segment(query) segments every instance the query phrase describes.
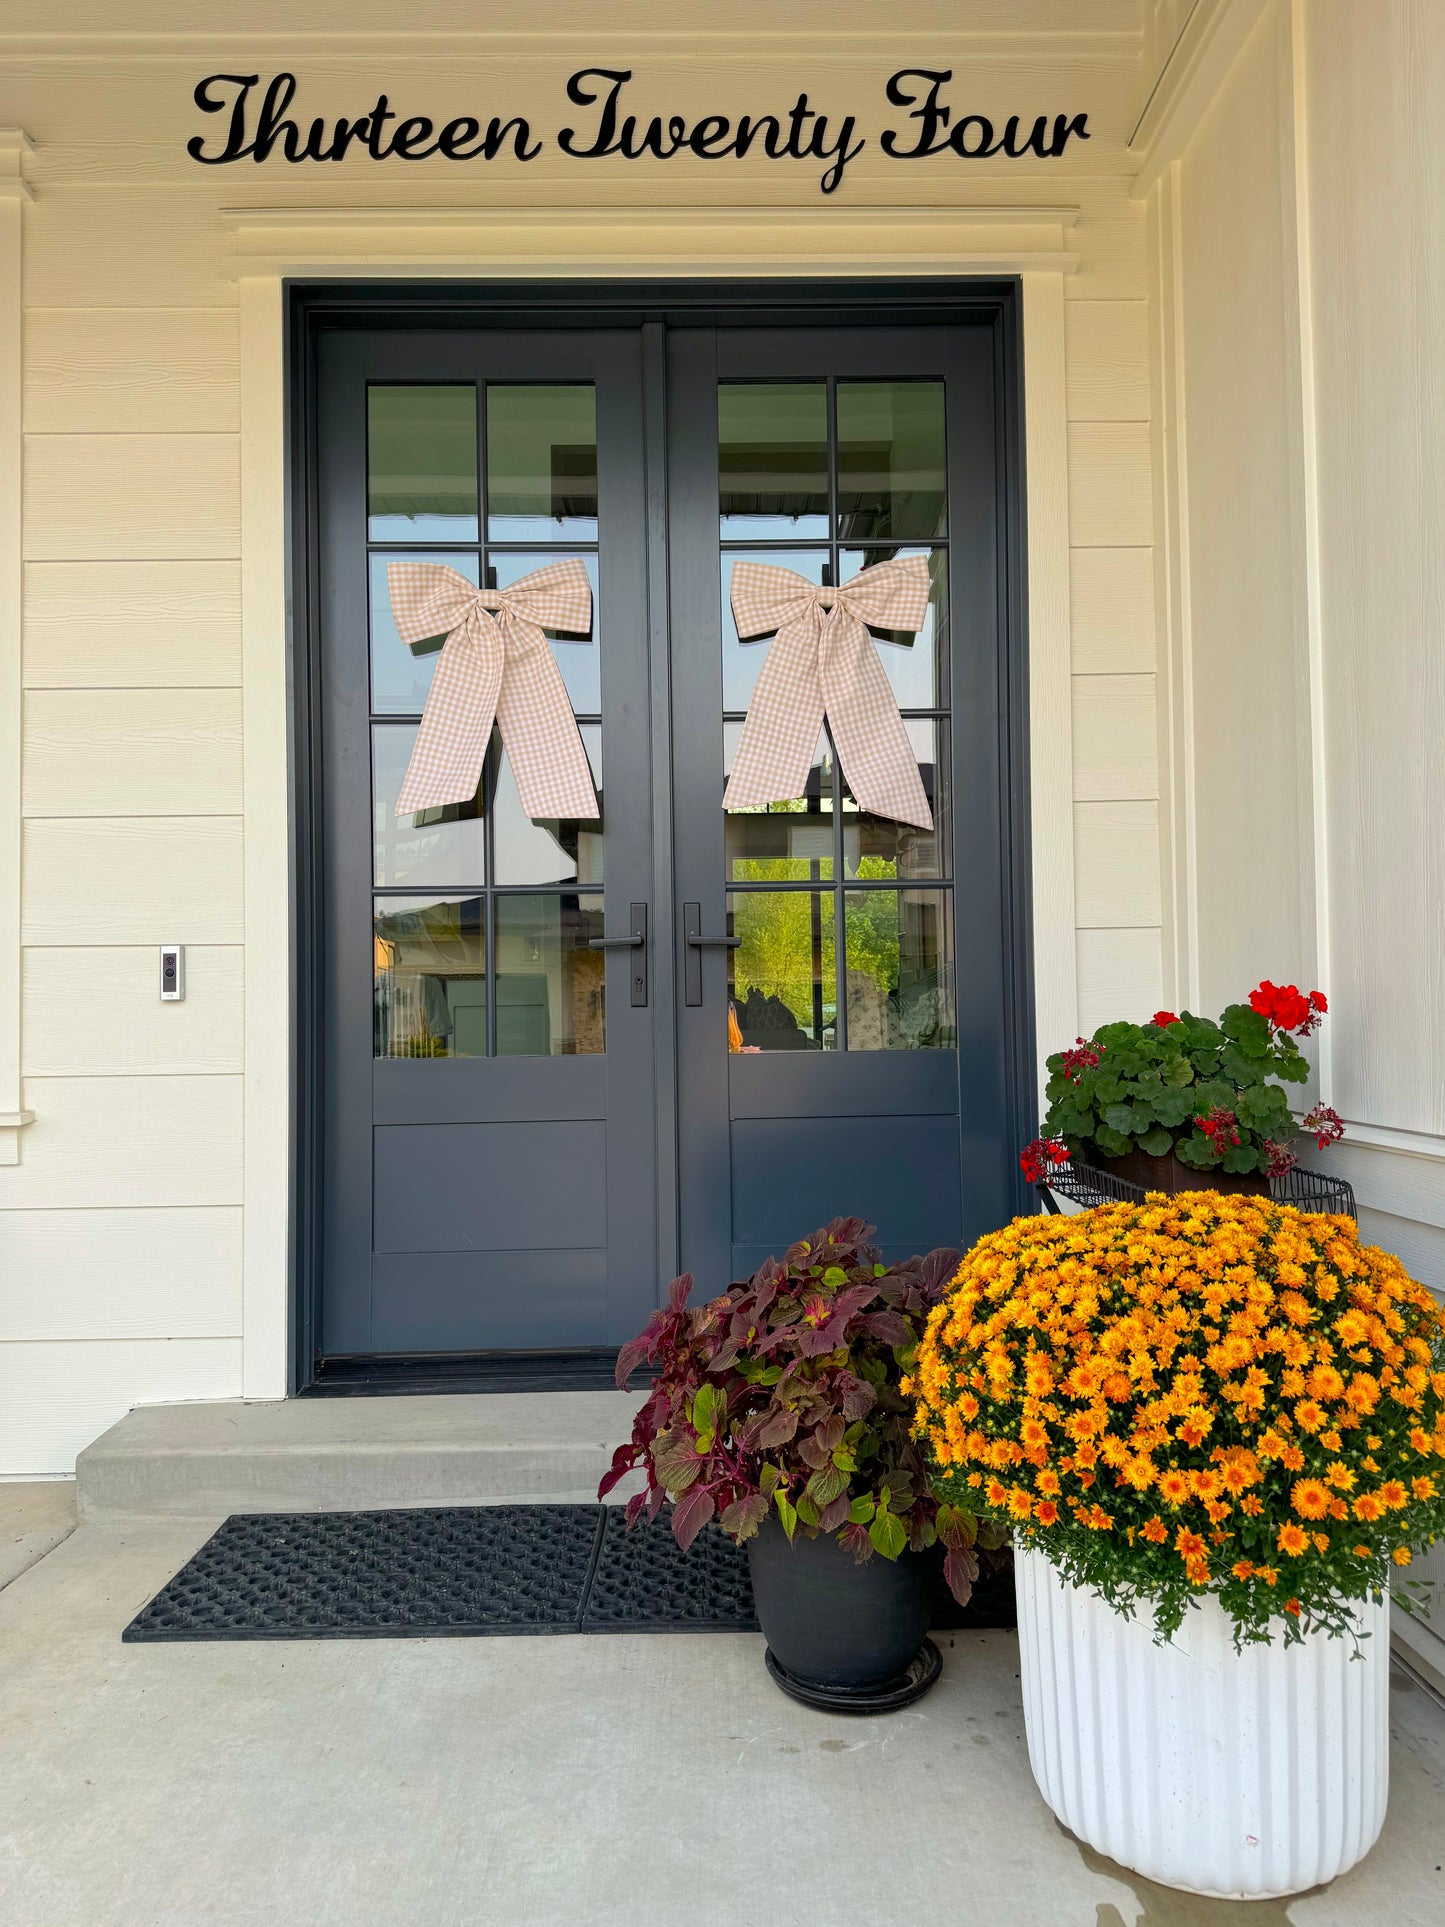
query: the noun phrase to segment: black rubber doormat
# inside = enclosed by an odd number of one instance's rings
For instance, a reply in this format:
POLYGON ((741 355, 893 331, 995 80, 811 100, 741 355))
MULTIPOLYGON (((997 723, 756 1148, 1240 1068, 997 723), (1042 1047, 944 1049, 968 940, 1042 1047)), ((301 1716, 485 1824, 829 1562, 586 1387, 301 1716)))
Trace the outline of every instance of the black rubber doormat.
POLYGON ((683 1553, 664 1518, 627 1533, 620 1506, 538 1505, 231 1516, 121 1635, 131 1642, 757 1630, 746 1555, 711 1526, 683 1553))

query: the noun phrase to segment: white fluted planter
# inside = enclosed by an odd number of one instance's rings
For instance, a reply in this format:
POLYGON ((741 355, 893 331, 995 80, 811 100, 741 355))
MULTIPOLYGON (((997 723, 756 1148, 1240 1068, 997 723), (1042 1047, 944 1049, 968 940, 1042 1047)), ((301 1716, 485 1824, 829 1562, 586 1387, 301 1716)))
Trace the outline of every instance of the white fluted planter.
POLYGON ((1293 1647, 1248 1645, 1236 1654, 1229 1619, 1213 1599, 1190 1611, 1170 1644, 1156 1645, 1149 1617, 1124 1618, 1092 1592, 1067 1585, 1039 1551, 1016 1551, 1021 1675, 1030 1764, 1045 1801, 1074 1834, 1113 1859, 1162 1884, 1220 1898, 1287 1896, 1332 1879, 1367 1854, 1384 1824, 1388 1785, 1388 1620, 1385 1606, 1360 1608, 1362 1643, 1313 1635, 1293 1647))

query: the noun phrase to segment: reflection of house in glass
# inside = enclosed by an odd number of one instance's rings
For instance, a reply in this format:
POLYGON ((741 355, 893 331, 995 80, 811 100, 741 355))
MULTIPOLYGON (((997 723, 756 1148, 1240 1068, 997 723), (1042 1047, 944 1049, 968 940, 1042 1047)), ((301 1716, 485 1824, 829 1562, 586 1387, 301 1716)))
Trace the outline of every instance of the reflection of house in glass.
MULTIPOLYGON (((574 1055, 605 1050, 604 953, 589 948, 604 928, 602 891, 603 863, 602 818, 564 821, 526 819, 505 755, 489 777, 493 803, 488 826, 478 801, 395 819, 379 808, 376 827, 377 882, 440 882, 458 872, 494 878, 494 887, 458 888, 433 896, 378 896, 374 932, 374 1055, 386 1058, 574 1055), (474 841, 455 841, 461 827, 474 841)), ((599 730, 582 726, 595 777, 600 777, 599 730)))
POLYGON ((487 1055, 485 898, 474 896, 456 900, 389 898, 377 902, 374 941, 374 1002, 375 1056, 384 1058, 487 1055))

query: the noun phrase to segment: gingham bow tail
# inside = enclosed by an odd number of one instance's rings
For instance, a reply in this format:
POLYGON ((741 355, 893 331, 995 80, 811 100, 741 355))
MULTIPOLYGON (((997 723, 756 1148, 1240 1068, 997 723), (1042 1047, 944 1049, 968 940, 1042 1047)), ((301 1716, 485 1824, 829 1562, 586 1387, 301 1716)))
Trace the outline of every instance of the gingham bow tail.
POLYGON ((860 808, 872 814, 932 830, 933 820, 912 747, 867 626, 917 633, 925 621, 929 598, 929 565, 921 555, 877 563, 838 589, 821 588, 791 570, 745 560, 734 564, 730 591, 739 637, 775 636, 756 683, 722 806, 733 811, 803 795, 825 713, 830 723, 842 771, 860 808))
POLYGON ((392 613, 402 640, 410 646, 443 634, 445 638, 396 808, 397 817, 470 799, 478 788, 494 719, 499 727, 525 813, 532 818, 596 818, 599 814, 590 768, 566 689, 543 630, 548 627, 582 637, 591 629, 591 588, 584 563, 574 558, 551 563, 499 591, 481 589, 444 564, 393 562, 387 566, 392 613))

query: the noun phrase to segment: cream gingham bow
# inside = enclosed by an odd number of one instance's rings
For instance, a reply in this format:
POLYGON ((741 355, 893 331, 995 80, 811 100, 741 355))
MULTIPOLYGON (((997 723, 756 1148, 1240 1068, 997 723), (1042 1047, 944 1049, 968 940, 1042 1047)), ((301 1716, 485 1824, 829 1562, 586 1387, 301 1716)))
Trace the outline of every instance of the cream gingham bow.
POLYGON ((599 814, 590 768, 563 680, 544 633, 545 627, 585 636, 591 623, 591 588, 584 562, 569 557, 534 571, 501 591, 479 588, 448 566, 416 562, 390 562, 387 573, 392 611, 401 639, 410 646, 442 634, 446 635, 396 808, 397 816, 470 799, 478 788, 494 718, 500 730, 525 814, 533 818, 596 818, 599 814))
POLYGON ((733 811, 802 795, 826 711, 842 770, 858 806, 869 813, 932 830, 933 820, 903 720, 866 625, 916 633, 926 618, 930 587, 927 558, 912 555, 875 564, 839 588, 821 588, 791 570, 746 560, 735 563, 729 591, 740 639, 775 633, 756 684, 722 806, 733 811))

